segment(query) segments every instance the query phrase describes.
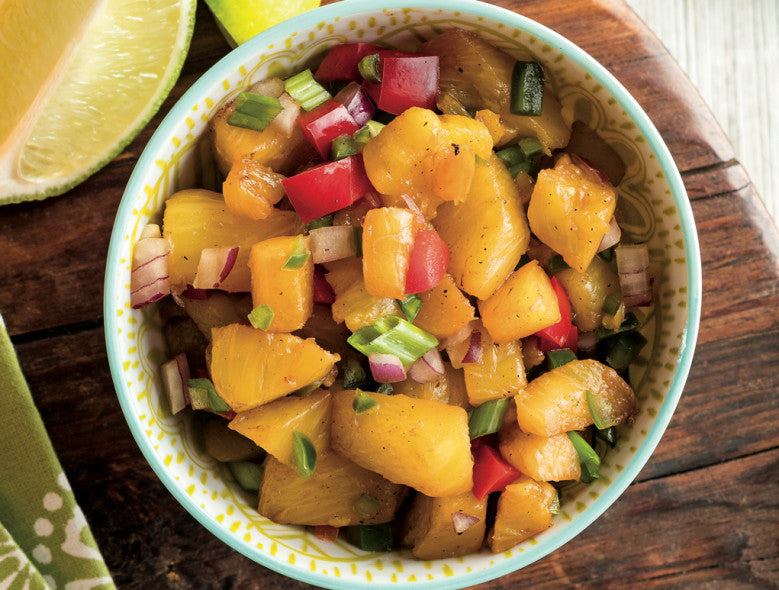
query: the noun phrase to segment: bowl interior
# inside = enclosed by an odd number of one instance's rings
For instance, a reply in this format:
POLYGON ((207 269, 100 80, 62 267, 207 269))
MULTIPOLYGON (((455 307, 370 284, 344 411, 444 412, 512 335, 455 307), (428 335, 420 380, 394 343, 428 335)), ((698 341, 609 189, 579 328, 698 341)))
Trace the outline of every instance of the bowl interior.
POLYGON ((552 32, 520 16, 489 5, 465 1, 385 2, 382 10, 373 8, 369 0, 347 0, 297 17, 262 34, 231 53, 198 81, 179 101, 152 138, 136 167, 121 203, 110 245, 105 292, 106 338, 113 377, 122 407, 136 440, 161 480, 181 503, 214 534, 245 555, 277 571, 320 586, 340 588, 413 582, 430 587, 463 587, 491 579, 535 561, 574 537, 615 501, 647 461, 673 413, 691 362, 699 315, 700 269, 695 229, 684 188, 670 156, 653 126, 630 96, 610 75, 579 49, 552 32), (460 558, 420 563, 402 552, 367 554, 345 543, 321 541, 301 527, 277 525, 259 515, 225 469, 204 453, 185 413, 172 417, 163 399, 157 367, 167 359, 159 321, 154 309, 131 310, 129 300, 131 248, 145 223, 159 220, 165 199, 180 188, 219 186, 204 136, 208 121, 220 105, 256 81, 270 76, 292 74, 334 44, 358 40, 407 49, 451 26, 470 30, 507 51, 528 50, 553 74, 553 85, 568 118, 581 120, 597 130, 620 154, 628 168, 620 189, 621 206, 626 216, 622 231, 649 244, 658 298, 648 315, 645 336, 650 340, 630 374, 639 398, 640 415, 631 427, 621 427, 618 446, 606 455, 600 479, 589 485, 568 485, 553 528, 497 556, 487 552, 460 558))

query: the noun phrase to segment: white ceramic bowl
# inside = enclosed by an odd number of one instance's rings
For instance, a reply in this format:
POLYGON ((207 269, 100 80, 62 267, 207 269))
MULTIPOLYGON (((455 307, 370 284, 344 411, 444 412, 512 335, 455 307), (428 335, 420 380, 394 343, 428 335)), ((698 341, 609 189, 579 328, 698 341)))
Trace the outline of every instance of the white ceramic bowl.
POLYGON ((461 588, 495 578, 534 562, 573 538, 613 503, 644 466, 664 431, 679 400, 691 361, 699 322, 701 285, 700 257, 693 218, 683 184, 666 146, 643 110, 607 71, 575 45, 546 28, 519 15, 493 6, 467 0, 385 0, 379 10, 372 0, 346 0, 304 14, 272 28, 231 52, 208 72, 178 101, 151 139, 136 166, 119 207, 109 249, 105 283, 105 331, 110 364, 117 393, 133 434, 152 468, 179 502, 216 536, 251 559, 288 576, 320 586, 332 588, 394 588, 406 582, 423 588, 461 588), (621 428, 619 445, 608 453, 597 482, 568 489, 553 528, 497 556, 486 551, 462 558, 421 563, 403 552, 366 554, 345 543, 321 541, 302 528, 273 524, 248 505, 226 471, 197 447, 186 419, 166 413, 157 368, 165 359, 164 345, 154 308, 130 309, 130 266, 132 246, 145 223, 159 218, 165 199, 175 191, 203 183, 201 166, 207 122, 221 104, 259 79, 296 72, 310 58, 335 44, 351 41, 377 42, 406 49, 446 28, 455 26, 471 30, 509 52, 518 47, 529 50, 554 76, 553 87, 568 113, 594 127, 620 154, 628 168, 620 189, 621 208, 628 215, 622 229, 648 243, 653 264, 660 270, 655 291, 659 297, 645 334, 650 341, 630 375, 638 393, 640 413, 634 425, 621 428))

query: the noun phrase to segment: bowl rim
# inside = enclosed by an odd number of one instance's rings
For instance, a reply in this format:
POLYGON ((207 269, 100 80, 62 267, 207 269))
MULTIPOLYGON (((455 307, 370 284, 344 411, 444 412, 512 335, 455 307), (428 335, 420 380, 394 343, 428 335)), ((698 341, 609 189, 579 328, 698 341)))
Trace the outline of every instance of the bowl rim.
MULTIPOLYGON (((497 6, 473 0, 384 0, 379 8, 370 0, 343 0, 304 13, 267 29, 223 57, 197 80, 176 102, 149 140, 135 166, 120 202, 109 245, 104 286, 104 320, 107 355, 114 385, 121 407, 131 431, 146 460, 167 489, 190 514, 217 538, 253 561, 291 578, 323 587, 363 589, 365 581, 343 577, 335 578, 275 559, 251 547, 236 542, 232 535, 209 516, 177 485, 160 458, 153 451, 131 406, 123 377, 123 368, 112 344, 117 333, 117 317, 112 304, 116 299, 117 289, 125 288, 111 278, 117 275, 126 226, 133 213, 132 198, 142 190, 145 171, 154 165, 155 155, 170 144, 168 140, 178 122, 188 115, 191 104, 223 78, 225 72, 249 60, 269 44, 316 23, 352 14, 409 8, 456 11, 500 22, 528 33, 563 53, 600 83, 620 104, 645 138, 667 180, 682 225, 687 263, 687 320, 682 332, 676 369, 662 405, 642 444, 625 468, 583 514, 578 516, 559 534, 512 557, 479 570, 459 575, 454 579, 419 580, 413 584, 430 588, 462 588, 498 578, 527 566, 548 555, 577 536, 616 502, 646 464, 666 429, 681 396, 692 361, 699 328, 702 291, 702 279, 699 244, 691 207, 682 179, 671 154, 654 125, 638 103, 614 76, 584 50, 551 29, 516 12, 497 6)), ((374 579, 369 586, 376 588, 397 588, 402 582, 385 582, 374 579)))

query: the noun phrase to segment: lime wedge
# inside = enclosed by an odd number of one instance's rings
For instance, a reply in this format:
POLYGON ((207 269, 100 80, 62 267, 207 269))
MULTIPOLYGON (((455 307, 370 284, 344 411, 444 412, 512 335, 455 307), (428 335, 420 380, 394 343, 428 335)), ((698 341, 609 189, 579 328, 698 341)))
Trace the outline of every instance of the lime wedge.
POLYGON ((241 44, 262 31, 276 24, 310 9, 320 6, 320 0, 205 0, 214 15, 222 31, 230 44, 234 47, 241 44))
POLYGON ((0 204, 40 198, 63 193, 85 179, 111 160, 136 136, 157 110, 177 79, 187 51, 194 24, 196 0, 4 0, 0 1, 0 113, 0 204))

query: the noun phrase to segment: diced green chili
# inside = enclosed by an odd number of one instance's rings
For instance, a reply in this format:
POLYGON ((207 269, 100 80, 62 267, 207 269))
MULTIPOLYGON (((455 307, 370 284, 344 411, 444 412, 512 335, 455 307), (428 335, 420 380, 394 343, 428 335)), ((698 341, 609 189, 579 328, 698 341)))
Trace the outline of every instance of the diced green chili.
POLYGON ((380 56, 377 52, 373 54, 370 54, 363 57, 358 64, 358 69, 363 78, 371 82, 377 83, 381 82, 380 56))
POLYGON ((599 477, 600 458, 592 447, 575 431, 571 431, 566 433, 572 442, 577 453, 582 467, 581 477, 581 481, 588 483, 599 477))
POLYGON ((263 467, 256 463, 245 461, 227 463, 234 478, 241 488, 250 492, 257 492, 260 487, 264 473, 263 467))
POLYGON ((550 370, 564 365, 577 359, 576 355, 569 349, 560 349, 558 350, 552 350, 547 353, 547 362, 550 370))
POLYGON ((400 307, 409 322, 413 322, 417 315, 422 305, 422 300, 415 294, 408 294, 404 300, 397 300, 400 307))
POLYGON ((293 249, 283 266, 283 269, 291 270, 298 269, 304 266, 310 255, 306 248, 304 237, 299 235, 295 241, 293 247, 293 249))
POLYGON ((362 525, 346 527, 345 533, 345 537, 348 542, 356 546, 363 551, 378 552, 387 552, 393 549, 393 544, 392 531, 389 524, 380 524, 376 525, 362 525))
POLYGON ((357 389, 354 396, 352 406, 355 414, 362 414, 378 404, 369 394, 359 389, 357 389))
POLYGON ((214 385, 210 379, 204 378, 195 378, 187 380, 190 391, 190 399, 198 399, 197 405, 201 406, 204 400, 207 406, 198 408, 193 404, 194 409, 207 409, 216 412, 228 412, 232 410, 229 406, 219 395, 216 390, 214 385), (192 389, 201 391, 191 392, 192 389), (202 395, 202 391, 205 391, 205 396, 202 395))
POLYGON ((300 477, 307 478, 313 474, 317 463, 317 455, 316 450, 308 436, 294 429, 293 434, 293 447, 297 472, 300 477))
POLYGON ((249 313, 248 318, 252 326, 257 329, 267 330, 273 319, 274 313, 268 304, 263 304, 256 307, 249 313))
POLYGON ((512 80, 510 110, 514 115, 531 116, 539 116, 542 112, 544 88, 544 71, 538 62, 532 62, 516 61, 512 73, 512 80))
POLYGON ((354 504, 354 508, 357 513, 363 516, 368 517, 375 515, 381 507, 381 502, 377 499, 369 494, 363 493, 354 504))
POLYGON ((350 358, 344 361, 342 368, 343 378, 343 385, 344 389, 352 389, 362 387, 364 387, 367 381, 367 375, 365 370, 361 363, 356 359, 350 358))
POLYGON ((606 357, 606 362, 613 368, 618 371, 627 369, 632 362, 636 359, 640 352, 647 342, 646 338, 637 331, 628 331, 619 336, 612 345, 606 357))

